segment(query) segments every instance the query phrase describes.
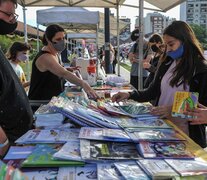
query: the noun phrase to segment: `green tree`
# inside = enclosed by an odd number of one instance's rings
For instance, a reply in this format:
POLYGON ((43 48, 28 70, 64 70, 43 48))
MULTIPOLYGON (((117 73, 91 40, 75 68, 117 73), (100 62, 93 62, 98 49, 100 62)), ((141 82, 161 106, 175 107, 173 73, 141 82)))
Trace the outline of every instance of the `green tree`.
POLYGON ((194 32, 197 38, 202 45, 204 49, 207 49, 207 32, 205 28, 196 24, 190 24, 190 25, 194 32))
MULTIPOLYGON (((6 53, 11 45, 15 42, 17 41, 20 42, 24 42, 24 37, 18 35, 14 35, 15 34, 11 35, 4 35, 0 36, 0 47, 3 52, 6 53)), ((37 41, 35 39, 31 38, 32 39, 28 39, 28 43, 32 46, 32 50, 30 52, 30 61, 32 61, 37 53, 36 47, 37 45, 37 41)), ((40 41, 40 45, 42 48, 42 45, 40 41)))

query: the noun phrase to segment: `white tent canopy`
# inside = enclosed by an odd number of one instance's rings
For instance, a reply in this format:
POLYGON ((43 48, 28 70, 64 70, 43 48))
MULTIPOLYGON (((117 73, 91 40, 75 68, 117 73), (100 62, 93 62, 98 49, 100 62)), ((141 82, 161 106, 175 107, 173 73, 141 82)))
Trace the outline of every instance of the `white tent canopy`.
POLYGON ((93 30, 97 30, 97 28, 99 21, 99 13, 98 11, 94 11, 92 12, 80 7, 54 7, 56 8, 51 8, 37 11, 37 23, 42 25, 47 26, 51 24, 57 24, 61 25, 64 29, 70 29, 77 30, 75 29, 93 30))
POLYGON ((69 33, 68 35, 67 33, 67 38, 74 39, 96 39, 96 34, 86 33, 69 33))
POLYGON ((64 7, 62 6, 83 7, 110 7, 108 8, 116 7, 118 3, 120 6, 126 0, 17 0, 18 4, 20 4, 22 6, 59 6, 64 7))
MULTIPOLYGON (((42 25, 47 26, 53 23, 58 24, 64 28, 68 32, 69 32, 73 31, 83 33, 84 30, 92 30, 92 32, 95 32, 97 28, 97 24, 99 30, 104 31, 104 13, 99 12, 89 11, 83 8, 79 7, 54 7, 56 8, 51 8, 37 11, 37 23, 42 25)), ((117 19, 111 16, 110 17, 110 34, 114 36, 118 35, 117 34, 117 19)), ((119 29, 120 31, 128 25, 129 24, 120 20, 119 21, 119 29)))
MULTIPOLYGON (((92 43, 96 42, 95 39, 97 38, 96 34, 92 33, 68 33, 67 36, 68 39, 76 39, 76 40, 80 39, 78 40, 82 39, 86 39, 86 42, 94 42, 92 43)), ((102 33, 98 33, 98 47, 101 47, 104 43, 104 34, 102 33)))
MULTIPOLYGON (((18 4, 19 4, 22 6, 28 6, 32 7, 37 6, 59 6, 63 7, 63 6, 82 7, 100 7, 117 8, 118 5, 124 5, 134 7, 136 6, 129 5, 124 3, 126 1, 124 0, 17 0, 18 4)), ((157 10, 165 12, 166 11, 180 4, 186 0, 143 0, 146 2, 154 6, 154 10, 157 10)), ((137 4, 137 8, 139 5, 138 0, 130 0, 132 1, 131 4, 137 4)), ((148 8, 148 4, 144 5, 144 8, 148 8)))
POLYGON ((161 10, 162 11, 164 12, 169 10, 185 1, 187 0, 145 0, 145 1, 161 10))

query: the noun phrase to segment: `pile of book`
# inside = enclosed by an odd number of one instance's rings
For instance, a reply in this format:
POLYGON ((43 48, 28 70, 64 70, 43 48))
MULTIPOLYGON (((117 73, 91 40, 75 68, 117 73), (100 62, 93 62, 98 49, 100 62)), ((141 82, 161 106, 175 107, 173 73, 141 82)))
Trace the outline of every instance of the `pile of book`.
POLYGON ((127 104, 117 105, 119 106, 114 106, 109 103, 105 102, 96 102, 84 100, 84 99, 80 102, 74 102, 74 101, 64 97, 53 97, 49 104, 52 110, 56 112, 60 113, 64 115, 77 124, 81 126, 88 127, 96 127, 120 129, 119 122, 121 118, 124 121, 129 121, 145 119, 149 119, 158 118, 149 114, 149 105, 146 105, 142 103, 133 103, 131 102, 127 104))
MULTIPOLYGON (((37 114, 39 115, 38 124, 43 124, 45 125, 49 122, 51 114, 51 122, 52 126, 44 129, 31 129, 16 141, 17 146, 11 146, 7 154, 2 161, 8 165, 21 170, 28 179, 35 180, 52 179, 63 180, 67 179, 78 180, 96 179, 100 180, 147 179, 180 179, 184 178, 199 179, 205 179, 207 174, 207 163, 197 159, 193 153, 188 149, 188 143, 182 135, 163 120, 155 116, 149 114, 148 108, 150 105, 145 103, 135 104, 131 102, 119 104, 103 101, 98 103, 80 98, 77 101, 73 99, 69 99, 64 96, 52 98, 46 110, 39 109, 37 114), (82 126, 78 129, 59 125, 63 123, 63 115, 82 126), (47 118, 42 118, 42 114, 46 113, 47 118), (58 121, 53 119, 58 117, 58 121), (54 121, 58 124, 52 123, 54 121)), ((0 164, 0 172, 5 174, 5 165, 0 164)))
POLYGON ((16 167, 20 168, 29 179, 36 179, 42 174, 46 177, 53 177, 57 179, 79 179, 135 179, 142 176, 142 179, 150 179, 177 178, 189 176, 203 177, 207 172, 207 164, 201 161, 195 160, 195 156, 187 149, 185 139, 179 133, 174 130, 163 121, 159 119, 159 123, 155 123, 157 119, 153 119, 154 123, 144 127, 118 129, 83 127, 80 129, 70 129, 66 130, 52 129, 30 130, 15 142, 25 146, 12 146, 4 159, 5 162, 16 167), (163 125, 161 129, 159 125, 163 125))

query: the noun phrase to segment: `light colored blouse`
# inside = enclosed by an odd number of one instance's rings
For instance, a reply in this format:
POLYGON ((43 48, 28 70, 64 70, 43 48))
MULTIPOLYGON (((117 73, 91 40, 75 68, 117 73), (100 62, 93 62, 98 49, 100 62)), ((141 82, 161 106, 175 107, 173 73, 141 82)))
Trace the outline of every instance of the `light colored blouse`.
MULTIPOLYGON (((161 81, 161 95, 159 99, 158 106, 172 106, 173 104, 174 96, 176 91, 189 91, 189 86, 186 87, 186 89, 184 89, 183 84, 182 84, 177 87, 176 86, 172 87, 170 86, 170 82, 172 78, 173 72, 177 62, 175 59, 171 65, 168 70, 163 77, 161 81)), ((174 119, 171 121, 176 125, 184 132, 188 135, 189 135, 188 122, 186 119, 178 118, 174 119)))

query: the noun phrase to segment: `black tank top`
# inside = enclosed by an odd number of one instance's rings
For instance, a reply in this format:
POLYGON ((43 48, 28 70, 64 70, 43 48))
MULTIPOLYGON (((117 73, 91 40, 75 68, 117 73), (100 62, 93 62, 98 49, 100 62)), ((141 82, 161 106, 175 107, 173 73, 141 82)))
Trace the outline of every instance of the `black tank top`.
POLYGON ((30 100, 49 100, 54 96, 56 96, 60 94, 63 90, 63 80, 49 71, 42 72, 38 70, 38 69, 36 66, 36 60, 42 55, 46 53, 50 54, 49 52, 45 51, 40 51, 36 56, 32 64, 32 70, 30 86, 29 92, 28 96, 30 100))

